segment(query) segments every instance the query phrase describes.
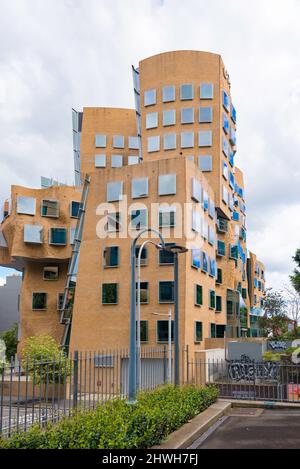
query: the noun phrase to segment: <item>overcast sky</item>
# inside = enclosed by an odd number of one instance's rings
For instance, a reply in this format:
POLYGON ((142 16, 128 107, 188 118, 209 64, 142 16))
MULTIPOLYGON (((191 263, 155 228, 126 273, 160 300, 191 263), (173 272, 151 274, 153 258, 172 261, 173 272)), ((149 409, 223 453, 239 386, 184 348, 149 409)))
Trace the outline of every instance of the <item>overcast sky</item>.
MULTIPOLYGON (((209 51, 221 54, 231 77, 233 98, 238 114, 238 151, 235 162, 245 173, 248 220, 248 245, 266 265, 268 286, 279 288, 286 282, 293 268, 292 256, 300 241, 300 0, 254 0, 250 2, 236 0, 0 0, 1 13, 0 22, 0 195, 1 203, 9 194, 10 183, 39 187, 41 175, 58 178, 67 183, 73 183, 72 137, 71 132, 71 108, 80 109, 84 106, 102 106, 133 107, 131 65, 148 56, 168 50, 189 49, 209 51)), ((0 279, 7 272, 0 268, 0 279)))

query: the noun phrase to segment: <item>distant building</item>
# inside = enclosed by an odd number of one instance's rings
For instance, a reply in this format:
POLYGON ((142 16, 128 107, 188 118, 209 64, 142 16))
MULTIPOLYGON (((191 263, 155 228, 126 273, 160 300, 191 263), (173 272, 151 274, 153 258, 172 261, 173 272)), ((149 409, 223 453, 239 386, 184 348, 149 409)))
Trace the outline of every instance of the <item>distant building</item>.
POLYGON ((0 286, 0 333, 7 331, 15 322, 19 322, 19 313, 18 309, 19 299, 22 281, 22 276, 18 275, 14 275, 6 277, 6 283, 4 286, 0 286))

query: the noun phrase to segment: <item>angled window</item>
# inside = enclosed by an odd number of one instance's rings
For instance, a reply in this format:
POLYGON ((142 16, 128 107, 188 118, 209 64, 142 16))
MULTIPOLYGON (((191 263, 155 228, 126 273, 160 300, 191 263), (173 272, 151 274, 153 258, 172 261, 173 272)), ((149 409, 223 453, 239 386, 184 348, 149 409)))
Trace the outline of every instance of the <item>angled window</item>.
MULTIPOLYGON (((160 249, 159 252, 159 264, 162 265, 173 265, 174 263, 174 254, 172 251, 168 251, 164 249, 160 249)), ((166 243, 165 246, 167 247, 174 246, 174 243, 166 243)))
POLYGON ((102 304, 117 304, 118 302, 118 284, 116 283, 103 283, 102 286, 102 304))
POLYGON ((106 268, 115 267, 119 266, 119 246, 109 246, 105 248, 104 248, 103 252, 104 266, 106 268))
POLYGON ((222 137, 222 150, 224 154, 228 159, 229 156, 229 145, 226 138, 223 135, 222 137))
POLYGON ((124 148, 125 146, 125 140, 124 136, 120 135, 114 135, 113 138, 113 147, 116 148, 124 148))
POLYGON ((195 287, 195 305, 197 306, 201 306, 203 303, 203 289, 201 285, 196 284, 195 287))
POLYGON ((146 90, 144 93, 144 106, 156 105, 156 89, 149 89, 151 90, 146 90))
POLYGON ((164 86, 162 90, 162 98, 163 102, 170 102, 175 101, 175 86, 164 86))
POLYGON ((230 135, 229 139, 231 144, 234 146, 236 146, 236 134, 235 130, 231 127, 230 128, 230 135))
POLYGON ((209 261, 210 267, 209 275, 212 277, 216 277, 216 260, 212 258, 210 258, 210 263, 209 261))
POLYGON ((200 99, 213 99, 214 95, 214 89, 213 84, 209 83, 204 83, 200 84, 200 99))
POLYGON ((208 241, 210 245, 214 245, 215 241, 215 233, 214 229, 210 226, 209 225, 208 241))
MULTIPOLYGON (((149 302, 149 283, 147 282, 140 282, 140 303, 143 304, 148 304, 149 302)), ((136 281, 136 303, 138 299, 137 296, 137 292, 138 284, 136 281)))
POLYGON ((200 155, 199 157, 198 164, 201 171, 206 172, 212 171, 212 156, 210 155, 200 155))
POLYGON ((123 181, 114 181, 112 182, 108 182, 107 185, 107 201, 109 202, 118 201, 122 200, 123 196, 123 181))
POLYGON ((229 97, 225 91, 224 89, 223 92, 223 106, 226 111, 229 112, 230 108, 230 101, 229 97))
POLYGON ((200 107, 199 110, 199 123, 212 123, 213 121, 213 110, 211 106, 207 107, 200 107))
POLYGON ((205 218, 203 218, 202 229, 202 236, 206 241, 208 238, 208 220, 205 218))
POLYGON ((54 245, 58 245, 63 246, 67 244, 67 229, 65 228, 55 227, 51 227, 49 230, 49 244, 54 245))
POLYGON ((163 113, 163 126, 168 126, 175 125, 176 121, 176 111, 174 110, 164 110, 163 113))
POLYGON ((223 122, 223 129, 226 134, 228 134, 229 130, 229 121, 225 113, 222 114, 223 122))
POLYGON ((223 169, 222 174, 225 179, 228 180, 228 166, 224 160, 222 163, 223 169))
POLYGON ((183 100, 193 100, 194 98, 194 94, 193 85, 191 84, 184 84, 180 86, 180 99, 183 100))
POLYGON ((210 130, 208 131, 199 131, 198 134, 198 146, 201 147, 208 147, 212 146, 212 131, 210 130))
POLYGON ((121 155, 120 155, 115 154, 111 155, 111 167, 114 168, 118 168, 123 166, 123 156, 121 155))
POLYGON ((231 118, 235 124, 236 122, 237 116, 236 114, 236 110, 234 106, 233 105, 232 103, 231 110, 231 118))
POLYGON ((215 205, 213 200, 211 199, 209 199, 209 214, 210 218, 214 219, 215 215, 215 205))
POLYGON ((27 243, 38 244, 42 244, 43 242, 43 226, 41 225, 37 225, 25 224, 24 227, 24 242, 27 243))
MULTIPOLYGON (((162 343, 168 342, 169 338, 168 336, 169 334, 169 325, 167 320, 158 320, 157 323, 157 342, 162 343)), ((174 322, 172 319, 171 326, 171 341, 174 342, 174 322)))
POLYGON ((215 291, 211 290, 209 290, 209 308, 211 309, 215 309, 216 303, 216 298, 215 291))
POLYGON ((133 199, 138 198, 143 198, 148 196, 148 177, 144 177, 142 178, 132 179, 131 186, 131 196, 133 199))
POLYGON ((159 284, 159 303, 173 303, 174 301, 174 281, 160 281, 159 284))
POLYGON ((187 124, 194 123, 194 108, 185 108, 181 109, 181 124, 187 124))
POLYGON ((176 174, 166 174, 164 175, 159 175, 158 184, 158 194, 161 196, 168 195, 172 195, 176 194, 176 174))
POLYGON ((134 165, 139 164, 139 156, 131 155, 129 156, 128 157, 128 165, 134 165))
POLYGON ((199 321, 195 321, 195 343, 200 343, 203 339, 203 331, 202 322, 199 321))
POLYGON ((81 203, 77 201, 71 201, 70 208, 70 214, 71 218, 79 218, 79 211, 81 203))
POLYGON ((47 308, 47 293, 41 292, 33 292, 32 295, 32 310, 46 310, 47 308))
POLYGON ((139 138, 138 136, 129 136, 128 139, 128 148, 130 149, 134 149, 139 150, 140 145, 139 138))
POLYGON ((58 280, 59 273, 58 268, 57 266, 49 266, 43 268, 43 280, 54 281, 58 280))
POLYGON ((234 152, 230 150, 229 162, 232 167, 234 166, 234 152))
POLYGON ((238 246, 236 245, 229 245, 230 254, 229 258, 230 257, 231 259, 238 260, 238 246))
POLYGON ((201 253, 200 249, 193 248, 191 251, 192 261, 192 267, 197 268, 195 269, 200 269, 201 263, 201 253))
POLYGON ((169 134, 164 134, 163 140, 164 142, 164 150, 167 150, 176 149, 176 134, 174 133, 167 133, 169 134))
POLYGON ((69 233, 70 239, 70 245, 73 245, 75 241, 76 228, 74 227, 70 227, 69 233))
POLYGON ((226 247, 225 242, 224 242, 220 240, 218 240, 217 245, 217 254, 218 256, 222 256, 222 257, 226 255, 226 247))
POLYGON ((222 187, 222 201, 226 204, 228 204, 229 200, 229 195, 228 191, 224 185, 222 187))
POLYGON ((147 209, 138 209, 136 210, 132 210, 130 216, 131 221, 130 222, 130 227, 133 229, 139 230, 148 226, 148 222, 147 209))
POLYGON ((207 192, 203 190, 203 209, 204 211, 208 211, 209 205, 209 199, 208 194, 207 192))
POLYGON ((193 148, 194 146, 194 132, 181 132, 181 148, 193 148))
POLYGON ((218 285, 222 284, 222 269, 218 268, 217 271, 217 272, 216 284, 220 284, 218 285))
POLYGON ((147 138, 147 149, 149 153, 151 152, 155 152, 160 150, 160 136, 153 136, 147 138))
POLYGON ((208 257, 207 252, 206 254, 203 250, 202 252, 202 271, 206 273, 208 272, 208 257))
POLYGON ((114 213, 110 213, 107 215, 107 219, 106 230, 109 232, 120 232, 121 230, 121 216, 120 212, 116 212, 114 213))
POLYGON ((36 213, 36 199, 31 197, 18 196, 17 199, 17 213, 20 214, 31 215, 35 215, 36 213))
POLYGON ((151 113, 147 113, 146 116, 146 129, 150 129, 158 127, 158 114, 157 112, 153 112, 151 113))
POLYGON ((160 207, 159 210, 159 228, 171 227, 175 227, 176 223, 176 207, 160 207))
POLYGON ((232 220, 235 221, 239 221, 239 213, 237 212, 233 212, 232 215, 232 220))
POLYGON ((107 144, 107 139, 106 135, 99 135, 99 134, 95 136, 95 147, 98 148, 105 148, 107 144))
POLYGON ((106 155, 104 154, 96 154, 95 157, 95 167, 98 168, 105 168, 106 166, 106 155))
POLYGON ((192 230, 198 233, 201 233, 201 215, 198 211, 194 210, 192 212, 192 230))
POLYGON ((202 200, 202 188, 201 184, 196 178, 192 178, 192 198, 197 202, 201 202, 202 200))
POLYGON ((49 217, 58 218, 59 216, 59 202, 56 200, 42 200, 41 203, 41 215, 44 217, 49 217))

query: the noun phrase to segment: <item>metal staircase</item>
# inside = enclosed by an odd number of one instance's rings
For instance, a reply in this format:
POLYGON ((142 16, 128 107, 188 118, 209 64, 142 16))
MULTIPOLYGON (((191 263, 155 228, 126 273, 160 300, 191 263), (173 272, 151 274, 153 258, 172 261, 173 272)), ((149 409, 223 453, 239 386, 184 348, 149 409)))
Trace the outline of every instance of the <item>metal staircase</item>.
POLYGON ((86 175, 84 181, 81 201, 79 210, 79 214, 75 232, 73 248, 68 270, 66 284, 64 291, 64 294, 61 311, 60 323, 65 325, 64 331, 61 344, 64 350, 68 351, 70 339, 73 309, 78 269, 78 265, 81 242, 86 208, 87 199, 89 190, 90 180, 91 180, 90 176, 86 175))

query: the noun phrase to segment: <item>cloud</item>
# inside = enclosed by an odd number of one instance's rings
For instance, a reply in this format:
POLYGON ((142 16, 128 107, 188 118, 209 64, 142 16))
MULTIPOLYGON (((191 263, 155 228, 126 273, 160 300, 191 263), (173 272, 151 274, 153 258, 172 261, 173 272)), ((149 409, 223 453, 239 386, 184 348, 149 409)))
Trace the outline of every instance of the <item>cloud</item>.
POLYGON ((187 0, 132 0, 128 1, 90 0, 2 0, 0 38, 5 47, 0 48, 0 106, 1 146, 0 196, 2 200, 9 195, 9 186, 13 183, 39 187, 40 175, 52 176, 69 183, 73 182, 73 168, 71 134, 71 107, 102 106, 134 107, 130 67, 145 57, 167 50, 186 49, 204 50, 221 53, 231 76, 233 99, 238 112, 238 153, 235 162, 244 170, 247 196, 249 245, 267 265, 269 282, 280 283, 279 278, 287 280, 292 267, 291 258, 300 241, 299 229, 294 220, 299 218, 300 146, 300 47, 300 31, 298 21, 300 14, 300 2, 296 0, 253 0, 250 7, 239 0, 187 0))

